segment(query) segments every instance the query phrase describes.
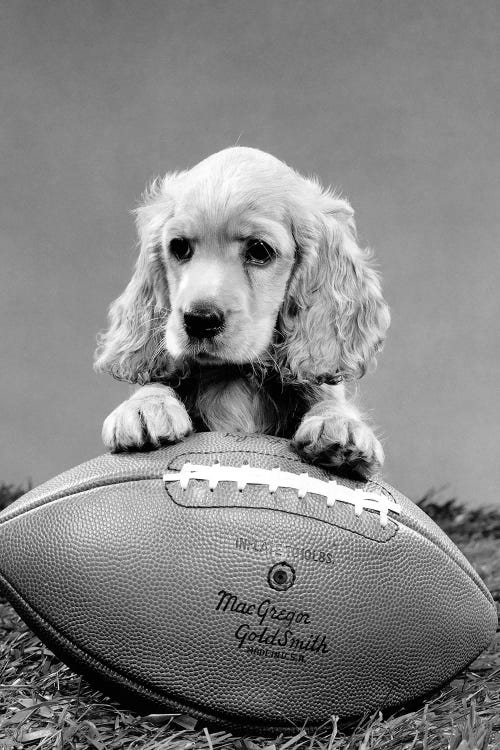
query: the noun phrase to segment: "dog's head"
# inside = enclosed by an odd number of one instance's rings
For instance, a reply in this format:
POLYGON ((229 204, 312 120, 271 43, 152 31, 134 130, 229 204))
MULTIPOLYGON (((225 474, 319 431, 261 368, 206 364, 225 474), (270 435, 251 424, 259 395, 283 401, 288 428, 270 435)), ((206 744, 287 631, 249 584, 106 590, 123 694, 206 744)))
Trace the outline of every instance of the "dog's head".
POLYGON ((110 306, 110 329, 100 337, 95 369, 110 372, 118 378, 137 383, 166 378, 188 361, 214 365, 256 363, 278 370, 282 378, 313 382, 361 376, 382 342, 389 322, 388 310, 382 298, 378 277, 369 264, 369 257, 356 243, 352 209, 348 204, 270 155, 251 148, 233 147, 212 155, 189 171, 167 175, 153 184, 136 214, 141 248, 133 277, 122 295, 110 306))

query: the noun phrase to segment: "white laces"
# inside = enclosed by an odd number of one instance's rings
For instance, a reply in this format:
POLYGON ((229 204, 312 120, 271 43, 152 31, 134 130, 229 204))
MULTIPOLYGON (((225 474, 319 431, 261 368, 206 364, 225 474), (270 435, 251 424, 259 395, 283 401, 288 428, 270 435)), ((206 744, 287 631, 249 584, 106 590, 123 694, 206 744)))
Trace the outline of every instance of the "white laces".
POLYGON ((337 501, 353 505, 356 516, 360 516, 364 510, 372 510, 379 514, 380 523, 383 527, 387 526, 389 510, 396 514, 401 514, 401 506, 384 494, 373 491, 366 491, 360 488, 352 489, 334 480, 327 481, 309 476, 308 473, 297 474, 283 471, 279 468, 265 469, 244 464, 240 467, 226 466, 217 462, 211 465, 197 465, 186 462, 180 470, 163 474, 163 482, 179 482, 182 489, 187 490, 190 480, 208 480, 208 487, 211 491, 215 490, 220 482, 235 482, 238 490, 243 491, 247 484, 266 486, 271 495, 279 488, 289 488, 297 490, 298 497, 302 499, 309 493, 320 495, 326 498, 326 504, 333 507, 337 501))

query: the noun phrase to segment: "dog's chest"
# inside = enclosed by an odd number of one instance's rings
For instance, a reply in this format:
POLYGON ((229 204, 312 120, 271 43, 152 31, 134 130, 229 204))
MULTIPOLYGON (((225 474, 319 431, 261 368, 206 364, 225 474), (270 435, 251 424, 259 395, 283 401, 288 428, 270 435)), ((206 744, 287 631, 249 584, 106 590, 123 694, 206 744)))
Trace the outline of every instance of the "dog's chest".
POLYGON ((235 432, 257 432, 291 438, 308 407, 303 390, 296 386, 283 384, 278 378, 270 377, 258 382, 251 377, 237 372, 222 374, 220 367, 208 372, 194 374, 182 381, 177 391, 191 416, 195 430, 199 431, 208 430, 235 432))

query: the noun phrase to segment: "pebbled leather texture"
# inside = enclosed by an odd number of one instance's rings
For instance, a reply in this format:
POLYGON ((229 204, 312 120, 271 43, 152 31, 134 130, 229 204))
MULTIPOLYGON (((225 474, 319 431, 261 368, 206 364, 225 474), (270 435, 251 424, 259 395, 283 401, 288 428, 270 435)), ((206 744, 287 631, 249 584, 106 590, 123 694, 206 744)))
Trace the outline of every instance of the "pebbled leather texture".
POLYGON ((186 489, 162 479, 164 472, 179 470, 185 462, 234 466, 250 465, 331 479, 329 471, 303 463, 285 439, 267 436, 200 433, 158 451, 100 456, 64 473, 26 494, 0 514, 0 588, 27 622, 55 653, 105 691, 135 706, 189 713, 214 725, 279 728, 301 723, 319 724, 333 714, 352 716, 413 700, 447 681, 488 646, 497 626, 496 609, 487 588, 454 544, 421 509, 385 483, 374 480, 364 483, 337 478, 338 483, 384 493, 401 505, 401 515, 390 512, 387 526, 383 527, 376 511, 365 510, 357 517, 351 504, 337 502, 329 508, 324 497, 310 493, 300 499, 294 489, 248 486, 240 493, 232 482, 221 482, 211 491, 206 481, 192 480, 186 489))

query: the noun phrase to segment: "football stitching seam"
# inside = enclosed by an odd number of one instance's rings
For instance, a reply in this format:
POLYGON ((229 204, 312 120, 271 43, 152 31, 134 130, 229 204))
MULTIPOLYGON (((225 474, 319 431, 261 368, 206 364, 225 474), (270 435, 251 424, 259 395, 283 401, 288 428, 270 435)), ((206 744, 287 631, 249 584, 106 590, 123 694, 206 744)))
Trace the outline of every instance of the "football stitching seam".
POLYGON ((389 511, 399 515, 402 507, 393 499, 388 498, 383 492, 368 492, 360 488, 354 489, 339 483, 334 479, 324 480, 309 476, 307 472, 298 473, 290 472, 283 472, 280 467, 265 469, 245 464, 238 466, 226 466, 217 461, 211 464, 196 465, 186 461, 178 471, 163 474, 163 482, 179 482, 183 492, 187 489, 191 480, 208 481, 208 488, 212 491, 222 482, 236 483, 237 489, 240 493, 249 485, 267 488, 268 494, 273 494, 279 489, 297 489, 297 497, 302 500, 309 494, 318 495, 326 499, 326 506, 333 507, 337 502, 352 506, 358 518, 365 511, 373 511, 378 514, 380 525, 385 528, 389 520, 389 511))

